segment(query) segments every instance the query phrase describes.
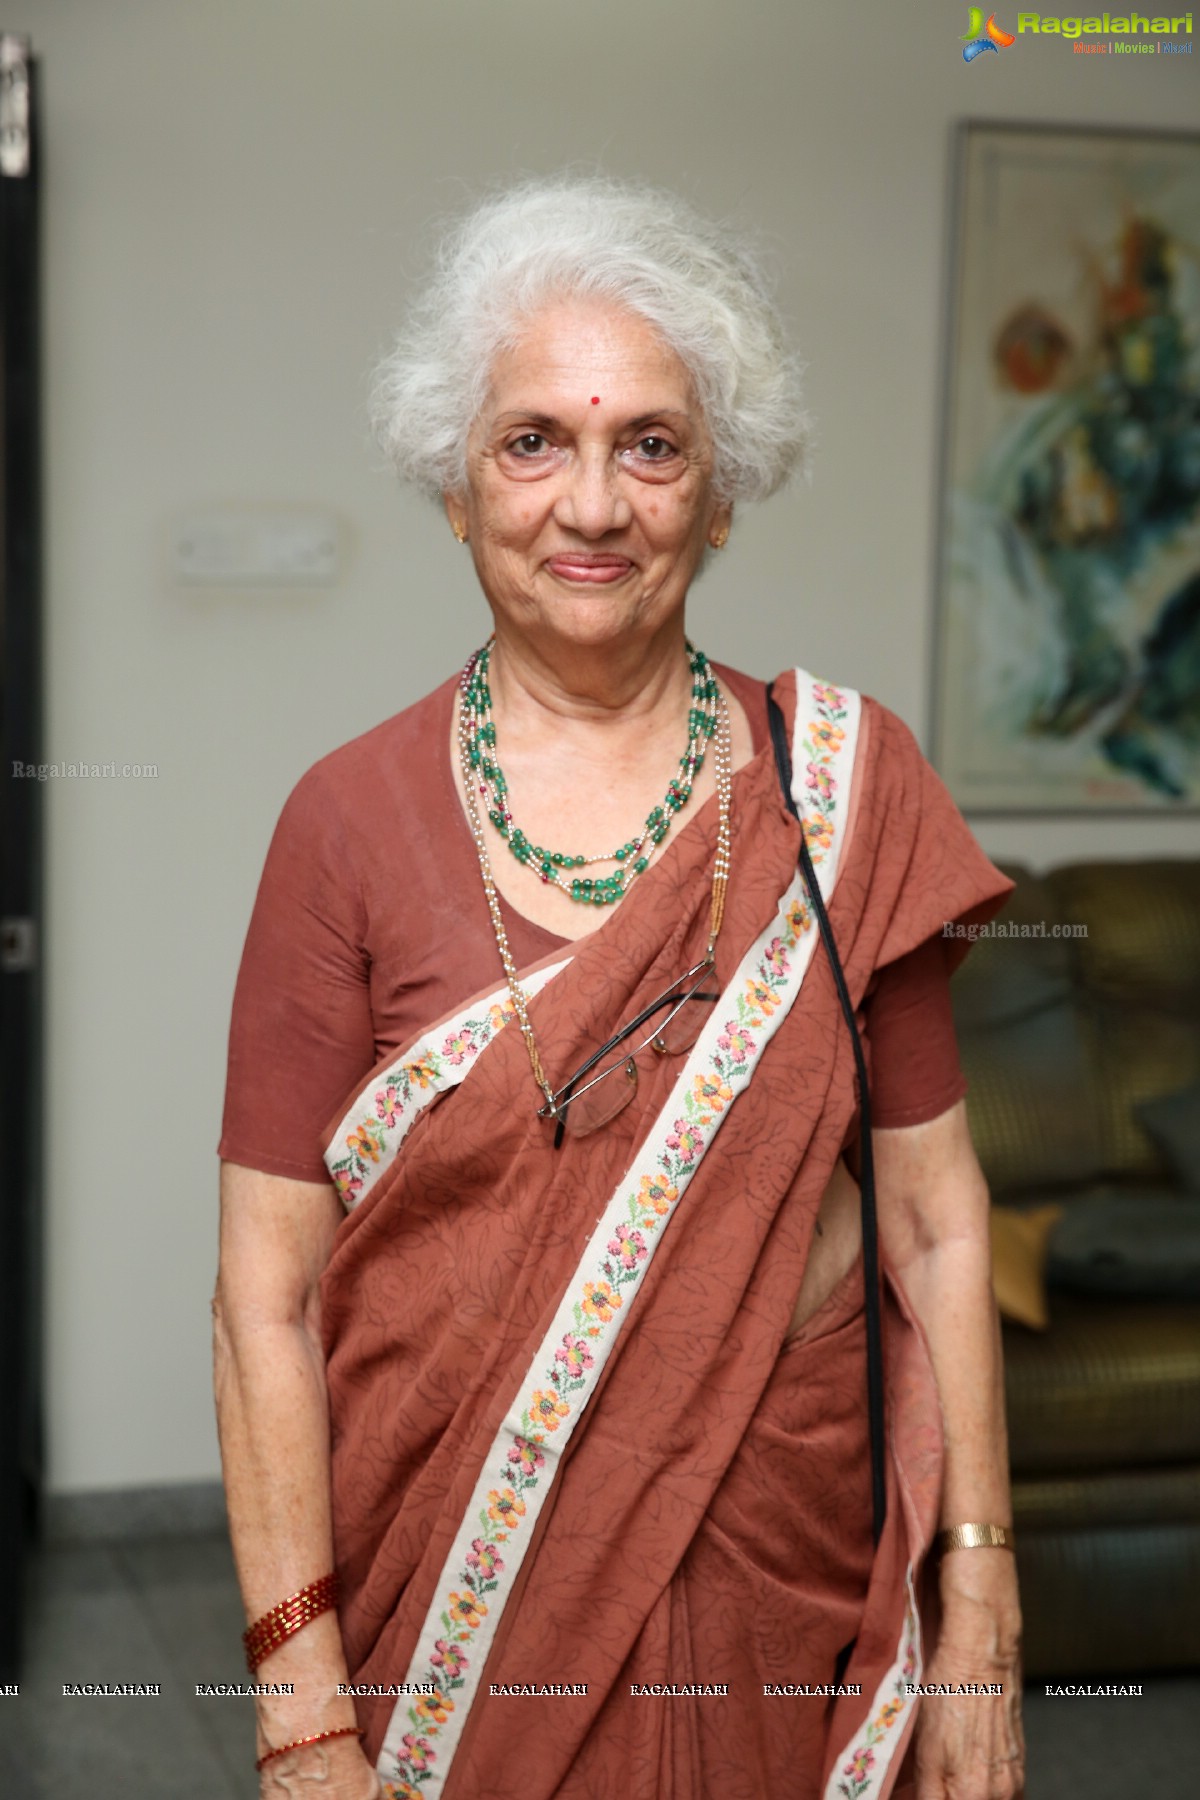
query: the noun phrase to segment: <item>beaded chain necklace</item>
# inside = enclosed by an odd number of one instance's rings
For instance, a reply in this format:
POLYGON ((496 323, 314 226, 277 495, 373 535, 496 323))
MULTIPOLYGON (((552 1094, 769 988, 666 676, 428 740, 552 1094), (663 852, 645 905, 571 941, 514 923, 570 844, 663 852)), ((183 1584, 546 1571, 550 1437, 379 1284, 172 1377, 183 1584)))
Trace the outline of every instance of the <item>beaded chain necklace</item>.
POLYGON ((677 814, 687 805, 717 723, 718 686, 705 655, 686 642, 692 684, 692 699, 688 717, 688 741, 676 776, 669 784, 663 801, 652 809, 638 835, 612 851, 589 854, 561 853, 533 843, 515 822, 508 801, 508 786, 497 757, 488 675, 494 636, 468 663, 463 675, 460 719, 465 720, 472 785, 477 785, 489 818, 517 861, 536 870, 544 884, 554 885, 576 902, 601 906, 617 903, 647 866, 654 848, 664 841, 677 814), (618 865, 610 874, 596 878, 565 875, 565 871, 607 862, 618 865))
MULTIPOLYGON (((490 652, 494 639, 468 661, 461 678, 458 723, 459 754, 469 823, 476 848, 487 904, 516 1019, 523 1036, 535 1081, 547 1100, 544 1116, 558 1118, 558 1104, 542 1064, 528 1013, 528 998, 520 983, 504 925, 476 794, 488 799, 494 779, 485 773, 478 743, 478 727, 472 728, 473 718, 465 699, 480 660, 490 652)), ((732 735, 726 702, 714 678, 708 675, 708 662, 688 644, 688 652, 693 671, 695 699, 695 662, 700 659, 713 688, 711 702, 714 724, 704 738, 715 737, 714 769, 719 809, 717 843, 710 900, 709 934, 706 957, 712 959, 722 923, 730 865, 732 766, 732 735)), ((499 777, 494 753, 488 759, 499 777)), ((489 748, 494 749, 494 726, 489 748)), ((697 760, 691 774, 701 765, 697 760)), ((689 714, 690 730, 694 711, 689 714)))

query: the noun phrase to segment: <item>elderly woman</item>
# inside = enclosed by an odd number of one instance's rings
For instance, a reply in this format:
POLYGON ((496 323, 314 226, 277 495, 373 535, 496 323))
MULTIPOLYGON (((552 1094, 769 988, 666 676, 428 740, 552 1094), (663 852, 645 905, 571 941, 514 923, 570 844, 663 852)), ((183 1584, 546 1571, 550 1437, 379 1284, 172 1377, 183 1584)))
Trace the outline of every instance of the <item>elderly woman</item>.
POLYGON ((985 1188, 968 1137, 949 1011, 947 921, 987 918, 1007 892, 897 717, 849 688, 792 668, 773 686, 711 663, 684 636, 687 593, 707 555, 727 543, 735 501, 766 497, 802 458, 807 434, 793 363, 751 258, 674 198, 597 179, 522 184, 479 207, 445 239, 434 279, 379 378, 381 435, 401 471, 436 497, 473 560, 493 626, 458 678, 316 764, 288 799, 268 856, 236 989, 225 1125, 216 1379, 229 1508, 255 1673, 264 1795, 764 1800, 764 1796, 1007 1800, 1021 1785, 1016 1597, 985 1188))

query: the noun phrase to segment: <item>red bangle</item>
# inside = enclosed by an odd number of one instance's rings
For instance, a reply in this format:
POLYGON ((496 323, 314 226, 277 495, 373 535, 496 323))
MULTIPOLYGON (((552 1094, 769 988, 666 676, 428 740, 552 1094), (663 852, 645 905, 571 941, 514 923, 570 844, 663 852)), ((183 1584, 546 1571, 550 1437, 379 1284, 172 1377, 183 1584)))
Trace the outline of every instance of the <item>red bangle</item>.
POLYGON ((322 1742, 353 1735, 361 1738, 365 1734, 363 1728, 355 1726, 334 1729, 322 1732, 293 1741, 271 1750, 258 1759, 255 1764, 256 1773, 260 1771, 266 1764, 290 1751, 309 1746, 322 1742))
POLYGON ((253 1674, 262 1662, 290 1637, 323 1613, 336 1607, 339 1596, 339 1582, 336 1572, 331 1572, 278 1604, 247 1628, 243 1635, 248 1668, 253 1674))

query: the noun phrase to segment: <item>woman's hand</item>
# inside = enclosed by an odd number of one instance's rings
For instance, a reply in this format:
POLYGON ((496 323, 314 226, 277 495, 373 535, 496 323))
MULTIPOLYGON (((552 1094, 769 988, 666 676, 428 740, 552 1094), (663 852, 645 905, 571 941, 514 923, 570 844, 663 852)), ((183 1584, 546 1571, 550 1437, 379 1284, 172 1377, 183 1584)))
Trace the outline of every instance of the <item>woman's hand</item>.
POLYGON ((329 1800, 383 1800, 383 1787, 375 1771, 363 1753, 359 1740, 347 1738, 304 1747, 271 1761, 260 1772, 260 1800, 329 1800))
POLYGON ((1024 1743, 1021 1725, 1020 1618, 1013 1556, 1003 1548, 947 1552, 941 1570, 942 1619, 936 1651, 921 1679, 924 1686, 1001 1686, 1002 1693, 928 1694, 922 1699, 916 1738, 917 1800, 1018 1800, 1024 1785, 1024 1743))
MULTIPOLYGON (((214 1309, 214 1354, 218 1417, 233 1543, 247 1619, 252 1621, 335 1565, 331 1518, 328 1404, 319 1317, 319 1284, 338 1225, 340 1207, 329 1186, 268 1175, 226 1162, 222 1166, 221 1259, 214 1309)), ((258 1754, 318 1733, 354 1726, 354 1703, 341 1692, 349 1678, 337 1613, 331 1608, 285 1639, 255 1669, 256 1680, 279 1691, 258 1697, 258 1754)), ((378 1800, 381 1789, 354 1736, 304 1746, 268 1762, 259 1774, 262 1800, 281 1800, 290 1795, 334 1800, 378 1800)))
MULTIPOLYGON (((972 1523, 1012 1521, 999 1328, 991 1282, 988 1191, 971 1142, 963 1101, 935 1120, 902 1129, 880 1129, 873 1134, 883 1249, 926 1336, 941 1405, 945 1449, 940 1524, 972 1523)), ((1020 1726, 1019 1607, 1014 1556, 1005 1548, 949 1550, 940 1563, 941 1628, 923 1686, 1002 1685, 1003 1693, 925 1695, 917 1724, 917 1800, 1013 1800, 1022 1792, 1024 1752, 1020 1726)))

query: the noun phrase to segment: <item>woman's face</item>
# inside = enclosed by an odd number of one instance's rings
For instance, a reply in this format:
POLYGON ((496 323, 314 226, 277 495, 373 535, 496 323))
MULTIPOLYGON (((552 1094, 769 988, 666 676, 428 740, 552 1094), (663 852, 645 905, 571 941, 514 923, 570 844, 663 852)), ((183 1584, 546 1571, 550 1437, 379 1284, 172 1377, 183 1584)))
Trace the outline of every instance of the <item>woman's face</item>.
POLYGON ((649 638, 680 612, 706 544, 727 529, 731 510, 712 497, 713 446, 688 370, 648 324, 607 302, 573 299, 550 304, 530 318, 516 346, 497 357, 487 398, 468 439, 468 490, 445 497, 450 522, 467 528, 477 571, 498 622, 527 635, 598 646, 623 637, 649 638))

